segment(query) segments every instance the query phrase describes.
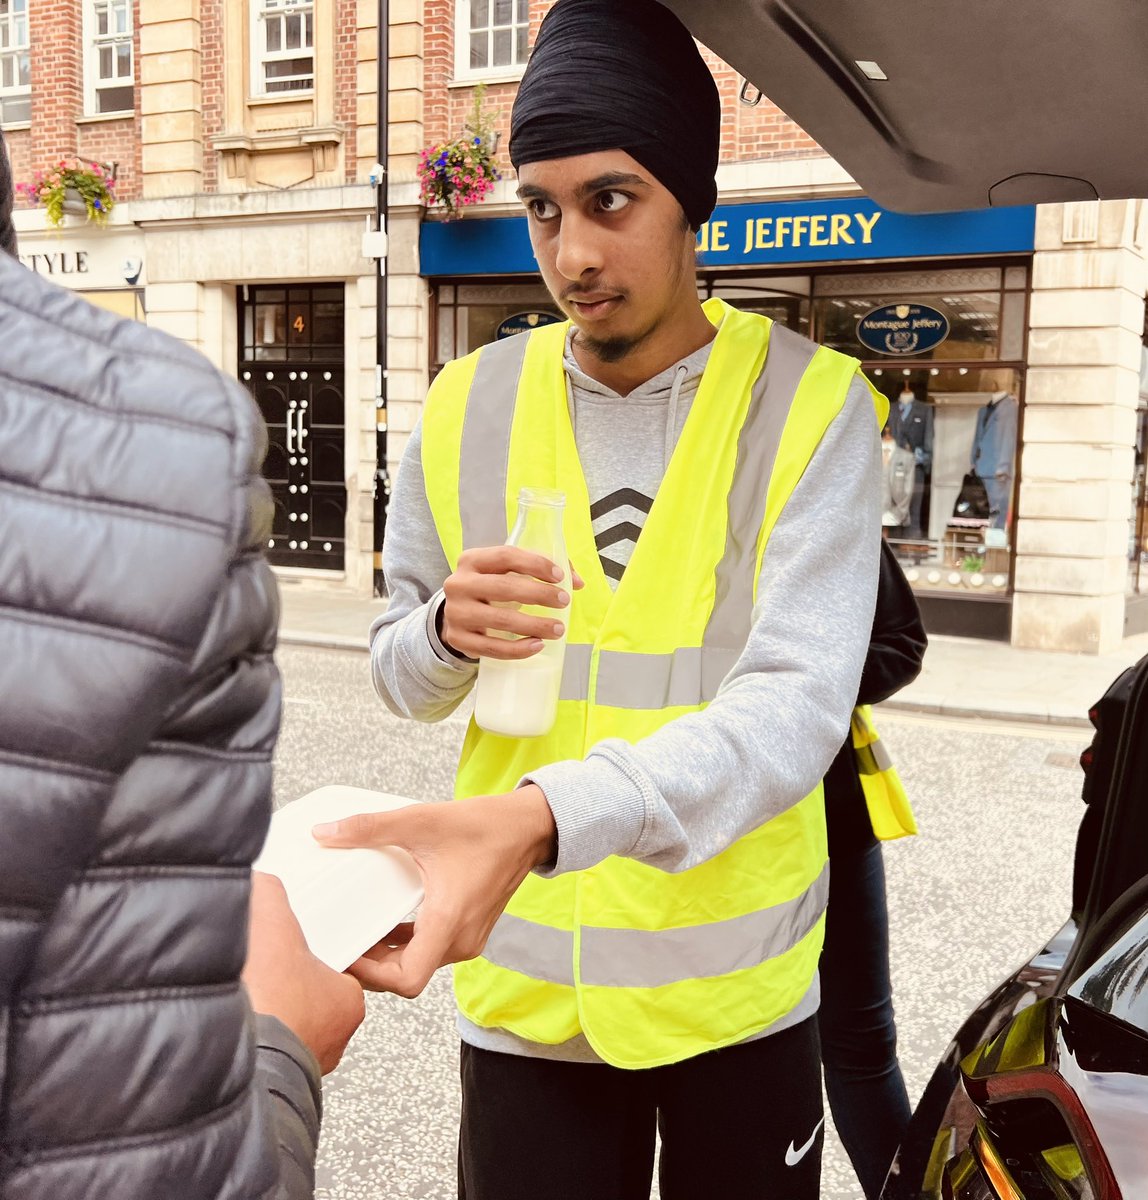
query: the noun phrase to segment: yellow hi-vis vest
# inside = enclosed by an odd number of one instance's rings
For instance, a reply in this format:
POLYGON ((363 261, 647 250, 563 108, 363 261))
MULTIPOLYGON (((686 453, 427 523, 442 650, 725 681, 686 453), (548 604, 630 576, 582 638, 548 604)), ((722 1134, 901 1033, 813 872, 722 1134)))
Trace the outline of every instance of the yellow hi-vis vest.
MULTIPOLYGON (((422 458, 427 495, 443 550, 453 570, 463 549, 504 543, 521 486, 561 489, 567 497, 564 527, 568 554, 586 584, 573 598, 558 717, 549 735, 515 740, 486 733, 470 723, 455 782, 457 797, 506 792, 543 764, 580 758, 607 737, 637 742, 679 717, 704 709, 749 639, 760 563, 771 532, 858 372, 858 363, 768 321, 711 299, 704 310, 718 330, 695 400, 624 576, 612 592, 600 563, 570 417, 562 359, 568 323, 555 324, 492 344, 447 366, 433 384, 423 416, 422 458)), ((702 865, 673 875, 621 856, 553 879, 526 878, 492 932, 482 957, 455 967, 455 993, 464 1018, 541 1044, 559 1044, 582 1032, 602 1060, 622 1068, 645 1068, 679 1061, 759 1034, 794 1010, 812 985, 822 941, 828 876, 823 795, 819 788, 702 865)), ((874 392, 879 429, 888 405, 874 392)))
POLYGON ((874 726, 871 706, 857 706, 852 714, 851 729, 853 749, 871 823, 875 836, 883 841, 917 834, 918 827, 904 786, 874 726))

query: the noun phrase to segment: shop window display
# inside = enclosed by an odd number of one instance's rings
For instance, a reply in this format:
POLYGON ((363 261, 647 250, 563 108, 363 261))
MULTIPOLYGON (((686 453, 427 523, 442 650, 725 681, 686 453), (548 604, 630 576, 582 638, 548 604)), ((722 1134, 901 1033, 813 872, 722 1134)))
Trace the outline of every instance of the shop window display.
POLYGON ((811 276, 773 276, 766 282, 754 284, 743 279, 699 278, 699 299, 703 301, 715 296, 726 301, 741 311, 758 313, 807 337, 811 331, 811 303, 809 298, 812 284, 811 276))
POLYGON ((445 364, 503 336, 553 320, 562 319, 562 315, 543 286, 528 284, 503 284, 461 285, 441 285, 436 289, 434 315, 435 331, 431 369, 432 379, 445 364))
POLYGON ((893 369, 867 368, 870 379, 890 400, 890 416, 883 432, 884 476, 884 533, 918 589, 1006 594, 1009 586, 1019 414, 1019 372, 1010 368, 909 368, 893 369))
POLYGON ((813 290, 813 338, 862 360, 867 376, 890 401, 890 416, 883 433, 885 534, 917 591, 1004 598, 1010 593, 1018 444, 1021 411, 1028 272, 1023 266, 963 268, 837 275, 815 279, 813 290))

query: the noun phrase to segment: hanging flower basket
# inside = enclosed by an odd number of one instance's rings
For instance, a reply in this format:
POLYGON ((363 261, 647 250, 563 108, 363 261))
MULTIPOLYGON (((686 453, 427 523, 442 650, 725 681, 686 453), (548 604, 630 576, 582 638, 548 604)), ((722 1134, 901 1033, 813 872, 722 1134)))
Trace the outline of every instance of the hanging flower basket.
POLYGON ((82 193, 76 188, 70 187, 65 190, 62 206, 63 214, 87 216, 87 206, 82 193))
POLYGON ((479 85, 475 90, 472 115, 463 135, 451 141, 434 145, 423 150, 420 156, 418 171, 421 199, 428 206, 441 205, 446 220, 460 217, 464 209, 480 202, 492 191, 501 174, 495 163, 498 135, 491 131, 489 119, 481 110, 485 85, 479 85))
POLYGON ((116 203, 114 194, 115 176, 95 163, 91 169, 78 164, 72 168, 62 161, 48 171, 36 171, 31 182, 17 185, 17 192, 32 203, 45 209, 49 223, 55 227, 61 226, 66 214, 80 215, 98 224, 104 224, 116 203))

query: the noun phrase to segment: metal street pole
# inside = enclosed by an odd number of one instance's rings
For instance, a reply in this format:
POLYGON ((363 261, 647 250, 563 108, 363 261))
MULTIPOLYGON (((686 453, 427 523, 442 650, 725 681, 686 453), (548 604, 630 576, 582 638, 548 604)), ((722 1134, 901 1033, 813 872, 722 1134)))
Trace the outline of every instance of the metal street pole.
MULTIPOLYGON (((382 568, 382 553, 390 488, 387 466, 387 309, 386 252, 377 257, 376 344, 376 454, 373 513, 374 587, 375 595, 382 595, 385 587, 382 568)), ((381 170, 375 189, 376 211, 376 230, 385 235, 388 215, 388 180, 389 0, 379 0, 377 62, 378 89, 377 104, 377 162, 381 170)))

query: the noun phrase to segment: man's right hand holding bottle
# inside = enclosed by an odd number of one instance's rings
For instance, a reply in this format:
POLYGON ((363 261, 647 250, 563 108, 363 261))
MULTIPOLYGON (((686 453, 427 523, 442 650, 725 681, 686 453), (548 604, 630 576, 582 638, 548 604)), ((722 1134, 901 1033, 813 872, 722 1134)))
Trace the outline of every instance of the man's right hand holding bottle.
MULTIPOLYGON (((519 612, 519 606, 538 606, 560 610, 570 605, 570 594, 561 586, 566 574, 546 557, 517 547, 504 545, 463 551, 456 570, 444 582, 445 601, 440 612, 439 636, 447 648, 464 657, 522 660, 540 652, 544 641, 560 638, 564 632, 564 622, 519 612), (490 629, 518 636, 514 638, 491 636, 490 629)), ((585 586, 579 576, 572 571, 572 584, 576 590, 585 586)))

